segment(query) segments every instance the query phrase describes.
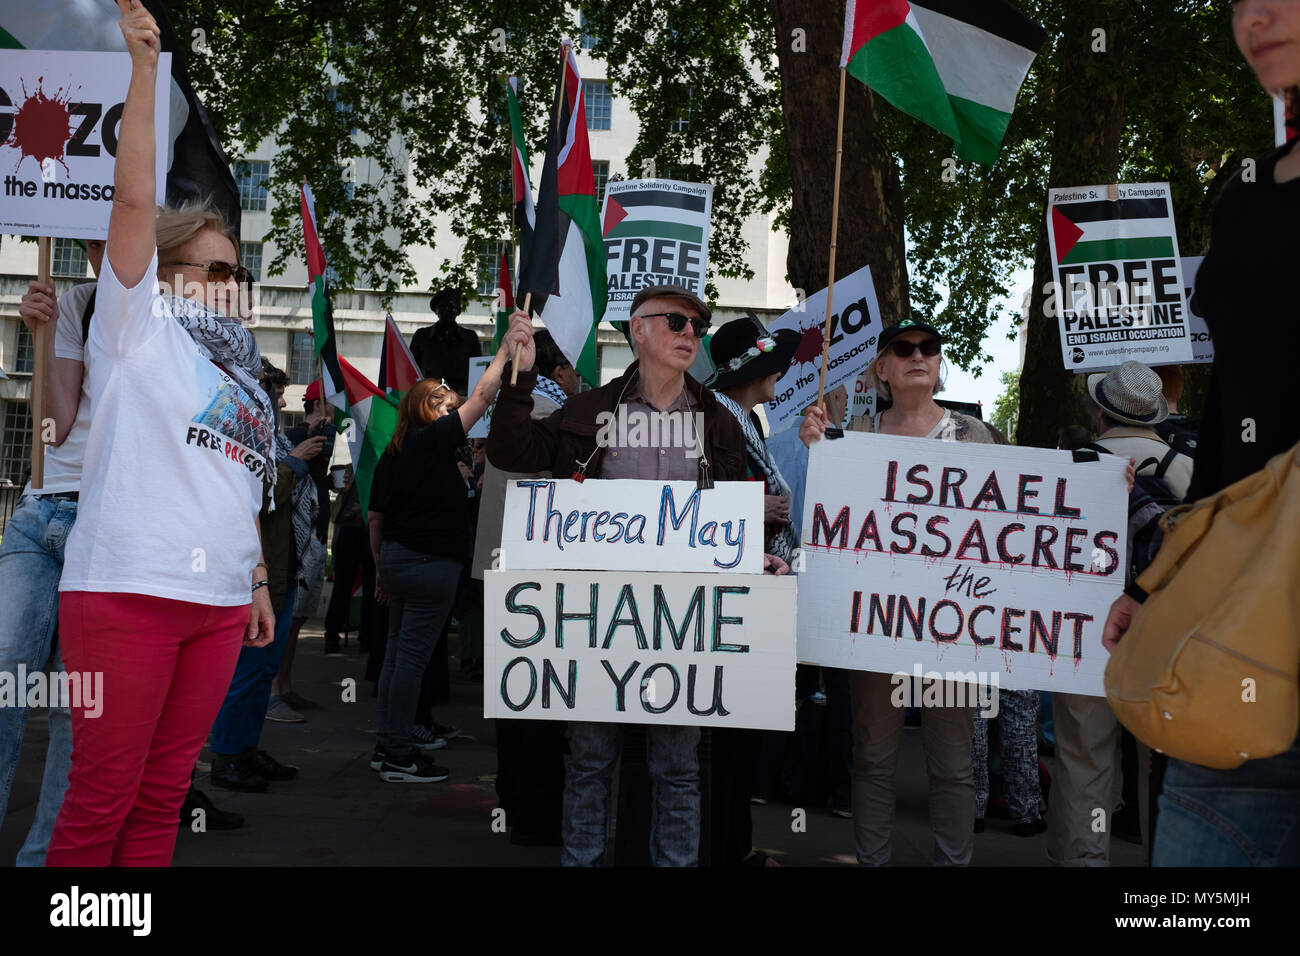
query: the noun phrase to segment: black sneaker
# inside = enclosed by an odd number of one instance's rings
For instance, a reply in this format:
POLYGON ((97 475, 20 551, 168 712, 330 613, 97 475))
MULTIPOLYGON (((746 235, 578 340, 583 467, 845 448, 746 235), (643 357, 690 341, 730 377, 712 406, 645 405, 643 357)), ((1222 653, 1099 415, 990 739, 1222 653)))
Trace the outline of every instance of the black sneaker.
POLYGON ((327 635, 325 638, 325 656, 342 656, 339 637, 327 635))
POLYGON ((179 822, 180 827, 192 827, 195 821, 194 811, 202 809, 204 826, 208 830, 231 830, 239 828, 244 824, 244 817, 238 813, 220 810, 211 801, 206 794, 191 785, 182 807, 179 822))
POLYGON ((247 761, 241 758, 220 767, 214 766, 210 773, 211 781, 213 785, 222 789, 240 792, 258 793, 266 791, 268 787, 268 779, 251 767, 247 761))
POLYGON ((429 783, 445 781, 449 776, 449 770, 429 762, 417 754, 413 753, 403 760, 391 757, 386 758, 379 770, 380 778, 386 782, 399 783, 429 783))
POLYGON ((1013 830, 1014 834, 1019 837, 1031 837, 1046 831, 1047 827, 1046 821, 1039 817, 1031 821, 1013 824, 1013 830))
POLYGON ((373 771, 377 772, 381 770, 384 763, 387 759, 387 752, 385 748, 377 745, 369 762, 369 768, 373 771))
POLYGON ((448 741, 454 740, 461 736, 461 729, 439 724, 435 722, 429 728, 436 737, 441 737, 448 741))
POLYGON ((299 768, 293 765, 283 764, 272 757, 264 750, 259 750, 252 754, 245 754, 240 759, 246 763, 247 768, 270 781, 285 781, 294 779, 299 774, 299 768))

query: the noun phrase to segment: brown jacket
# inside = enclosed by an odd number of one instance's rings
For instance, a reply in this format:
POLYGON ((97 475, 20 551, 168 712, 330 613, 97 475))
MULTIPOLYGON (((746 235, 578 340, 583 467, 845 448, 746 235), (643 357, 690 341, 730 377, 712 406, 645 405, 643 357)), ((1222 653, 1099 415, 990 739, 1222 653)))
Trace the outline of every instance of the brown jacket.
MULTIPOLYGON (((507 366, 496 404, 486 452, 491 461, 503 470, 519 472, 551 471, 556 478, 571 478, 584 460, 586 478, 602 478, 601 467, 606 449, 597 447, 598 415, 602 412, 615 412, 619 399, 633 376, 638 374, 639 362, 634 362, 623 375, 603 386, 571 397, 564 406, 542 421, 530 419, 536 371, 519 371, 517 385, 509 385, 511 367, 507 366)), ((704 450, 714 482, 746 479, 746 448, 741 428, 733 415, 717 401, 712 392, 687 375, 686 384, 704 416, 704 450)))

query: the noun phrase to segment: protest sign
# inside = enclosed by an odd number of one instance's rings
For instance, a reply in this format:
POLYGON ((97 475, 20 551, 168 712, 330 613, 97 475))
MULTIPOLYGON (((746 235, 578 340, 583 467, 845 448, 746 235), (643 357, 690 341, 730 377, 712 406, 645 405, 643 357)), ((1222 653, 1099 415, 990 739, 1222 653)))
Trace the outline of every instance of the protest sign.
POLYGON ((848 415, 850 419, 864 416, 872 417, 876 414, 877 400, 877 394, 874 388, 869 387, 865 372, 855 380, 848 415))
POLYGON ((627 479, 578 482, 570 479, 524 479, 508 482, 501 540, 501 567, 510 569, 555 568, 577 569, 762 573, 764 538, 762 484, 757 482, 717 482, 713 488, 701 491, 694 482, 627 479))
POLYGON ((663 284, 677 284, 704 299, 713 186, 709 184, 696 184, 665 180, 627 180, 607 182, 601 218, 605 249, 608 296, 604 318, 614 323, 629 319, 631 303, 641 289, 663 284))
POLYGON ((1193 350, 1170 191, 1167 183, 1116 185, 1049 189, 1047 223, 1056 288, 1049 306, 1060 318, 1064 366, 1076 372, 1113 368, 1131 359, 1150 366, 1192 362, 1193 350))
POLYGON ((1196 277, 1204 257, 1182 257, 1181 264, 1185 295, 1189 304, 1190 327, 1193 350, 1192 364, 1208 364, 1213 362, 1214 351, 1212 340, 1206 320, 1191 309, 1191 304, 1196 277))
MULTIPOLYGON (((1107 609, 1122 590, 1125 574, 1127 499, 1123 457, 1102 455, 1098 462, 1074 463, 1069 452, 848 432, 843 439, 817 442, 811 451, 802 530, 804 565, 799 592, 799 659, 832 667, 893 673, 931 672, 996 674, 1002 687, 1101 695, 1107 654, 1100 641, 1107 609)), ((966 683, 990 683, 986 676, 966 683)))
POLYGON ((484 717, 794 730, 794 699, 796 578, 765 575, 517 570, 485 571, 484 717))
MULTIPOLYGON (((106 238, 114 189, 113 176, 119 127, 131 72, 131 59, 123 53, 107 53, 1 49, 0 54, 0 170, 5 170, 0 186, 0 233, 36 235, 88 240, 106 238)), ((166 179, 172 53, 160 55, 155 91, 156 203, 163 204, 166 179)))
MULTIPOLYGON (((468 368, 468 395, 472 395, 484 371, 491 363, 493 356, 474 356, 469 359, 468 368)), ((494 409, 494 400, 467 434, 467 438, 486 438, 489 432, 490 422, 494 409)))
MULTIPOLYGON (((879 307, 869 267, 864 267, 836 282, 825 387, 828 391, 857 377, 875 357, 877 340, 882 327, 879 307)), ((798 423, 805 408, 817 402, 822 357, 827 293, 822 289, 768 325, 768 330, 792 329, 801 335, 791 367, 775 386, 775 399, 764 406, 772 435, 798 423)))

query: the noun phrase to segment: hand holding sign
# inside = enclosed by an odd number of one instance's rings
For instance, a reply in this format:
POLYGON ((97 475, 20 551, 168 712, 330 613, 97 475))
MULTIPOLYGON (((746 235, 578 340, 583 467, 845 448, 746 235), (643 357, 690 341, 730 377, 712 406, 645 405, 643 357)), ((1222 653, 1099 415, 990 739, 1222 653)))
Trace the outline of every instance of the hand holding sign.
POLYGON ((29 283, 28 293, 21 298, 19 313, 27 327, 34 337, 40 333, 45 324, 55 320, 57 316, 56 292, 53 286, 47 282, 33 281, 29 283))
POLYGON ((160 31, 156 22, 150 13, 139 0, 118 0, 118 6, 122 13, 120 25, 133 65, 150 69, 156 69, 161 46, 160 31))
POLYGON ((799 428, 799 437, 806 447, 812 448, 812 443, 822 438, 828 426, 828 417, 824 404, 811 406, 807 410, 805 417, 799 428))
POLYGON ((503 338, 500 354, 514 356, 516 374, 520 367, 528 369, 533 367, 536 355, 531 318, 527 312, 518 309, 511 315, 509 329, 503 338))

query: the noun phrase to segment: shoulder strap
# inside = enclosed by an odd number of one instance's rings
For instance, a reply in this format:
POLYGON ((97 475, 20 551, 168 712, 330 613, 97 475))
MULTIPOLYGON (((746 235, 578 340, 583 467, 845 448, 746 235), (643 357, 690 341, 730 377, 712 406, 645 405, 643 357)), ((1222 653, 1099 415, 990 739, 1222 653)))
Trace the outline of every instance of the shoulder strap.
POLYGON ((1081 449, 1085 449, 1095 451, 1099 453, 1110 454, 1114 454, 1111 450, 1095 442, 1090 442, 1090 443, 1080 446, 1081 449))
POLYGON ((95 307, 97 292, 97 287, 91 293, 87 300, 82 312, 81 322, 83 337, 83 346, 88 340, 89 328, 95 307))
POLYGON ((1159 478, 1163 478, 1168 469, 1172 464, 1174 460, 1180 453, 1177 449, 1171 448, 1160 461, 1157 466, 1154 477, 1159 478))

